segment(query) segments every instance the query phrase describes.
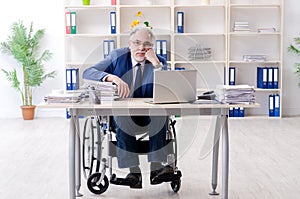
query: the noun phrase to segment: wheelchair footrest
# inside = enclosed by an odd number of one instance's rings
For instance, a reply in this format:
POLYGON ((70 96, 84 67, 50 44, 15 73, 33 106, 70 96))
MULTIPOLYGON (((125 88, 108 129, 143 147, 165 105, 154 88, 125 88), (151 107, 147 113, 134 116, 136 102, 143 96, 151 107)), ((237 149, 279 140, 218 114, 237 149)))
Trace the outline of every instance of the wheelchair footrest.
POLYGON ((162 182, 171 182, 179 180, 182 176, 181 171, 178 170, 176 173, 170 174, 166 174, 159 176, 155 176, 152 180, 151 178, 151 183, 152 185, 164 183, 162 182))
POLYGON ((129 186, 131 188, 142 188, 141 182, 137 182, 137 181, 133 179, 123 178, 117 178, 115 174, 113 174, 110 180, 111 185, 112 184, 125 186, 129 186))

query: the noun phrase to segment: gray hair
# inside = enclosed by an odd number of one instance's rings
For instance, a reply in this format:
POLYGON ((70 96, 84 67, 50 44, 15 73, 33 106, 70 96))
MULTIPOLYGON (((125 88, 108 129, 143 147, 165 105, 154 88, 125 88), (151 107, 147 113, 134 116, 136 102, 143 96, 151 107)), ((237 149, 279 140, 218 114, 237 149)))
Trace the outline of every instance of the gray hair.
POLYGON ((134 35, 138 32, 141 31, 146 33, 149 34, 150 37, 153 42, 155 40, 155 36, 153 32, 151 31, 152 30, 146 27, 136 27, 130 32, 129 37, 130 41, 134 35))

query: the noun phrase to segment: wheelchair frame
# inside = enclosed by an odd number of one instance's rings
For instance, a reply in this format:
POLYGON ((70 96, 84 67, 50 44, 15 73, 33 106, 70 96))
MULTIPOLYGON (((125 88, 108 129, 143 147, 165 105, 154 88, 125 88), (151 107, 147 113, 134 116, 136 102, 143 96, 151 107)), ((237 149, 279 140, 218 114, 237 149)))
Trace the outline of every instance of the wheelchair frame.
MULTIPOLYGON (((112 139, 113 137, 114 129, 110 123, 111 117, 105 116, 90 116, 86 118, 84 123, 82 149, 82 164, 83 172, 84 176, 87 181, 87 186, 90 191, 95 194, 102 194, 109 188, 110 180, 116 178, 116 174, 113 174, 112 167, 112 158, 116 156, 115 146, 116 142, 112 139), (107 153, 107 158, 103 157, 103 143, 106 138, 108 150, 107 153), (109 180, 106 173, 108 169, 109 180)), ((178 176, 175 178, 170 180, 171 187, 174 192, 178 192, 181 186, 181 171, 178 170, 177 165, 177 144, 175 126, 176 121, 169 117, 169 120, 167 130, 167 136, 166 136, 168 151, 171 151, 168 156, 168 164, 173 167, 174 171, 174 176, 178 176)), ((142 139, 148 135, 144 134, 143 136, 138 139, 139 143, 146 142, 142 139)), ((138 151, 143 154, 147 153, 148 149, 146 148, 142 148, 142 151, 138 151)))

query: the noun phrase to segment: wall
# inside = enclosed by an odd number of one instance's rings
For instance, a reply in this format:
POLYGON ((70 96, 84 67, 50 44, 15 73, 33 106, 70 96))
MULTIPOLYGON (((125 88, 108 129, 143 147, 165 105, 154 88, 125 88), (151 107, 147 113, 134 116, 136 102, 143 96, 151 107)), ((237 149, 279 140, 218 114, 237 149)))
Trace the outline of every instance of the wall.
MULTIPOLYGON (((63 0, 53 0, 49 1, 31 0, 24 1, 20 0, 6 1, 5 5, 0 7, 0 26, 1 28, 0 41, 4 41, 10 33, 10 27, 13 22, 22 19, 27 26, 32 20, 34 23, 34 30, 41 28, 46 28, 46 33, 41 46, 44 49, 48 49, 54 53, 53 59, 45 65, 58 72, 57 78, 46 81, 43 85, 35 90, 35 94, 34 103, 37 104, 42 101, 43 97, 53 89, 64 89, 65 84, 64 80, 64 19, 63 0)), ((300 115, 300 104, 298 99, 300 99, 300 87, 298 86, 299 80, 294 73, 295 69, 294 64, 300 58, 287 52, 288 45, 292 42, 293 38, 300 35, 300 13, 297 9, 299 8, 300 4, 299 0, 290 0, 285 2, 284 35, 284 45, 283 54, 284 58, 283 71, 283 111, 283 116, 289 116, 300 115)), ((0 105, 1 113, 0 118, 17 118, 21 117, 21 112, 19 106, 21 102, 20 96, 13 90, 5 79, 4 75, 0 72, 0 93, 1 91, 0 105)), ((65 117, 65 110, 53 110, 37 109, 36 113, 36 117, 57 116, 65 117)), ((9 69, 9 67, 17 64, 11 57, 1 54, 0 59, 0 68, 9 69)))
MULTIPOLYGON (((63 10, 64 0, 58 0, 45 1, 35 0, 28 0, 24 1, 20 0, 16 0, 12 1, 6 1, 0 8, 0 28, 1 26, 0 42, 5 41, 8 35, 10 35, 10 28, 12 23, 20 19, 22 19, 27 28, 33 20, 33 27, 35 31, 42 28, 45 28, 45 35, 42 40, 41 49, 47 49, 53 53, 53 57, 49 63, 48 61, 45 65, 48 70, 56 70, 58 74, 55 79, 46 80, 42 86, 37 88, 34 92, 34 104, 40 103, 45 95, 53 89, 64 89, 64 33, 64 8, 63 10)), ((19 107, 21 103, 21 98, 14 89, 12 89, 2 73, 0 73, 0 90, 1 94, 0 103, 1 114, 0 118, 8 118, 21 117, 21 111, 19 107)), ((8 69, 12 66, 17 65, 17 64, 12 57, 6 55, 0 54, 0 68, 8 69)), ((36 116, 57 115, 64 116, 64 110, 48 110, 36 109, 36 116)))
POLYGON ((283 67, 284 68, 283 75, 283 116, 287 116, 300 115, 300 86, 297 85, 300 83, 300 79, 296 76, 295 71, 296 70, 294 64, 296 62, 300 62, 300 57, 295 55, 288 52, 287 51, 288 46, 293 42, 293 37, 300 37, 300 25, 299 27, 300 19, 300 13, 299 11, 300 1, 296 0, 289 0, 285 2, 285 7, 284 30, 284 36, 283 67))

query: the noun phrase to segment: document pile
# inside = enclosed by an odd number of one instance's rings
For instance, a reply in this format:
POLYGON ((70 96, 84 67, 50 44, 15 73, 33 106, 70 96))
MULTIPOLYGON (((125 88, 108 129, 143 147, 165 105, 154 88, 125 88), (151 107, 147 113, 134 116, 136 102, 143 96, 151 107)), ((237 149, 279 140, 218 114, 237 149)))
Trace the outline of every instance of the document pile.
POLYGON ((211 58, 211 48, 205 48, 200 45, 201 44, 196 44, 196 45, 191 47, 188 49, 188 53, 189 57, 188 57, 190 61, 197 60, 207 60, 211 58))
POLYGON ((249 32, 250 30, 249 26, 249 22, 243 21, 236 21, 234 22, 233 31, 236 32, 249 32))
POLYGON ((222 103, 237 104, 251 104, 255 103, 255 98, 254 93, 255 91, 253 86, 245 85, 218 85, 216 91, 216 100, 217 100, 222 103))
POLYGON ((246 61, 251 62, 255 62, 266 61, 266 55, 243 55, 243 60, 246 61))
POLYGON ((257 31, 259 33, 267 33, 272 32, 270 33, 275 32, 276 32, 276 28, 258 28, 257 31))
POLYGON ((111 101, 116 99, 120 97, 118 96, 117 91, 117 86, 111 82, 101 82, 97 81, 89 80, 84 79, 84 87, 87 89, 91 87, 95 90, 98 91, 100 91, 100 100, 103 101, 111 101))
POLYGON ((49 103, 79 103, 82 98, 82 93, 80 92, 68 92, 66 93, 62 91, 58 92, 54 91, 53 92, 49 94, 44 98, 45 102, 49 103))

